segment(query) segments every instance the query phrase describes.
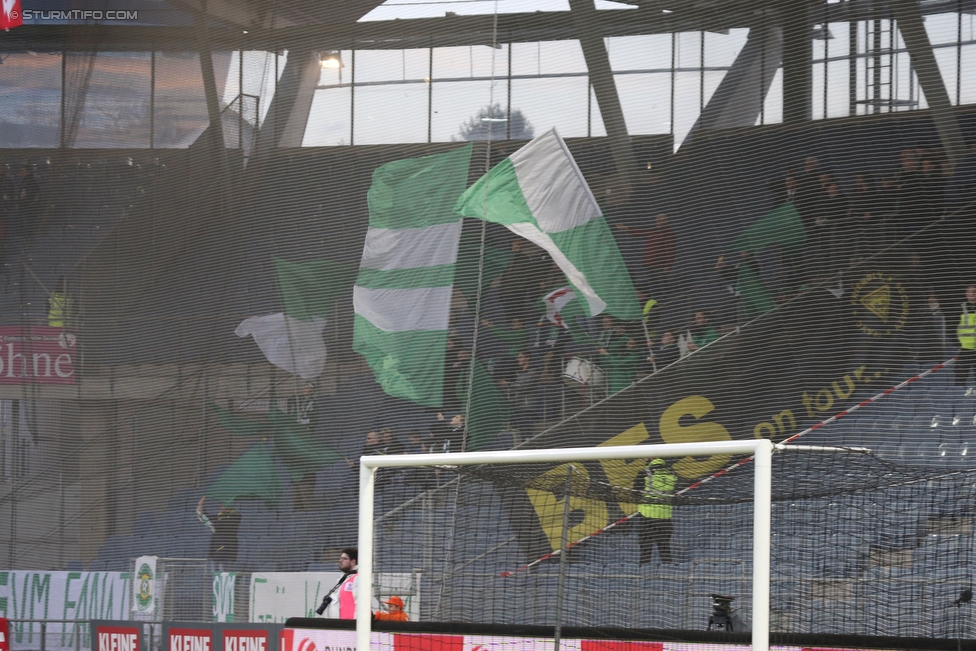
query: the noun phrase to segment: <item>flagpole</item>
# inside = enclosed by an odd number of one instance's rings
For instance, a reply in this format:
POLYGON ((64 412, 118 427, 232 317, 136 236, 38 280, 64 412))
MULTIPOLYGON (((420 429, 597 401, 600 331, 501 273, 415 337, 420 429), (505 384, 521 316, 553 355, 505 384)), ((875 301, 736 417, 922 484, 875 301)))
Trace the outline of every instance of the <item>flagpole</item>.
MULTIPOLYGON (((462 436, 461 452, 466 451, 469 435, 469 425, 472 408, 473 387, 481 309, 487 220, 483 218, 481 222, 478 274, 474 316, 474 325, 471 354, 469 364, 467 394, 465 404, 464 424, 462 436)), ((491 77, 488 109, 489 117, 491 117, 494 97, 495 71, 495 54, 497 50, 498 5, 496 0, 493 20, 491 77)), ((495 123, 488 121, 485 161, 485 186, 483 210, 483 216, 486 216, 490 182, 492 133, 492 125, 495 123)))

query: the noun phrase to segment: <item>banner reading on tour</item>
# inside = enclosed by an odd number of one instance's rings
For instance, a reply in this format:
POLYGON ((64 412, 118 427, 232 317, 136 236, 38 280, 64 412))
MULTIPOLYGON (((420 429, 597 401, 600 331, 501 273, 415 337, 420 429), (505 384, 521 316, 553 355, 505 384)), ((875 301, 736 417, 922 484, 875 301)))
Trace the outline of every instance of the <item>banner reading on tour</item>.
MULTIPOLYGON (((0 575, 0 616, 13 620, 126 620, 130 618, 130 572, 74 572, 2 571, 0 575)), ((51 622, 47 626, 45 643, 47 651, 73 651, 76 647, 76 635, 82 635, 81 646, 88 647, 88 624, 51 622)), ((40 624, 14 621, 10 625, 10 648, 14 651, 22 649, 37 649, 40 642, 40 624)))
MULTIPOLYGON (((907 342, 913 319, 922 317, 910 313, 909 281, 897 273, 906 268, 896 254, 864 267, 841 287, 819 288, 805 293, 694 354, 561 423, 527 444, 531 448, 702 442, 760 438, 781 440, 852 405, 857 390, 884 388, 910 359, 907 342)), ((550 490, 514 489, 498 485, 522 548, 530 556, 543 554, 560 545, 561 503, 550 490)), ((571 508, 585 511, 585 518, 568 532, 570 544, 635 510, 633 505, 581 500, 571 508)), ((629 489, 643 466, 642 462, 609 462, 580 464, 585 480, 629 489)), ((673 461, 672 469, 685 484, 719 470, 731 462, 727 454, 701 458, 687 457, 673 461)), ((562 482, 567 470, 539 465, 538 472, 544 488, 546 472, 562 482)))
POLYGON ((0 327, 0 384, 75 384, 74 361, 77 349, 76 335, 59 327, 41 326, 20 327, 12 326, 0 327))

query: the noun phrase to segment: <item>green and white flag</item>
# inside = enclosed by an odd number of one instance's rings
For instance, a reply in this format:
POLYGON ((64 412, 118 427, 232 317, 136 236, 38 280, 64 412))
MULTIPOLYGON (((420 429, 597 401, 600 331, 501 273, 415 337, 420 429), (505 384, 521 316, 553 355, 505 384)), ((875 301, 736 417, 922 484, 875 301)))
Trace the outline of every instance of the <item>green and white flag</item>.
POLYGON ((368 196, 370 220, 358 276, 353 291, 355 318, 353 349, 365 357, 377 380, 388 394, 428 406, 440 406, 442 401, 444 364, 451 300, 462 221, 453 209, 467 182, 472 145, 467 146, 443 154, 391 162, 375 170, 368 196))
POLYGON ((458 201, 456 209, 461 215, 503 224, 511 231, 543 248, 562 270, 581 298, 589 317, 605 311, 621 319, 640 319, 641 311, 631 279, 601 210, 564 142, 553 129, 537 137, 496 166, 465 192, 458 201))

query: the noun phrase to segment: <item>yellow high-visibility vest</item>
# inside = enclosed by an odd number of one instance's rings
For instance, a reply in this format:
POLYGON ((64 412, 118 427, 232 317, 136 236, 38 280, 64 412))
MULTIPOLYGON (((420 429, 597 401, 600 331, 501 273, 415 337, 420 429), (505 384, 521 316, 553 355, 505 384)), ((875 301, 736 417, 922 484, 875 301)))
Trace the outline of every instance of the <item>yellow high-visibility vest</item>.
POLYGON ((641 515, 647 518, 658 519, 670 519, 672 515, 672 499, 674 488, 676 484, 676 477, 669 469, 660 469, 645 475, 645 488, 642 501, 638 508, 641 515))

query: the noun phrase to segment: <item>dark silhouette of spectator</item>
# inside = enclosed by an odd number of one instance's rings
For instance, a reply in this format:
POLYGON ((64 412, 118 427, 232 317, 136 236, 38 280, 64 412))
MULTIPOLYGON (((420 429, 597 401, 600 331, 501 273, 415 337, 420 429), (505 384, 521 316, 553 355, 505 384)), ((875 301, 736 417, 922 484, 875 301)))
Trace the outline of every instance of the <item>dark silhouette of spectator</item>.
POLYGON ((429 429, 430 439, 429 451, 435 453, 460 451, 464 432, 464 414, 457 413, 448 420, 443 413, 437 413, 436 420, 429 429))
POLYGON ((667 283, 675 260, 676 238, 668 223, 667 216, 663 213, 657 215, 655 219, 655 227, 651 229, 633 227, 622 223, 617 225, 618 229, 645 240, 641 271, 638 275, 639 294, 643 301, 649 298, 660 298, 668 288, 667 283))
POLYGON ((677 340, 669 330, 668 332, 664 332, 660 340, 652 349, 652 361, 657 370, 659 370, 677 361, 680 357, 680 350, 677 344, 677 340))
POLYGON ((848 202, 849 227, 848 231, 850 235, 848 243, 851 258, 861 258, 870 251, 877 249, 884 239, 879 231, 881 224, 882 215, 873 178, 868 173, 860 172, 854 176, 854 187, 848 202))
POLYGON ((796 186, 793 196, 793 201, 809 237, 814 231, 815 221, 820 211, 820 205, 823 199, 823 192, 820 180, 820 171, 817 157, 809 156, 805 160, 803 173, 796 178, 796 186))
POLYGON ((507 356, 497 359, 492 373, 496 378, 508 380, 514 379, 516 368, 515 360, 519 352, 528 347, 532 334, 526 329, 522 318, 515 317, 511 319, 511 329, 505 329, 497 327, 487 317, 481 320, 482 325, 489 328, 493 338, 507 348, 507 356))
POLYGON ((541 369, 534 365, 531 353, 527 350, 523 350, 518 354, 517 361, 518 366, 514 381, 499 380, 499 384, 508 390, 508 394, 514 410, 512 421, 512 427, 524 436, 529 435, 534 424, 539 418, 539 408, 537 398, 541 369))
POLYGON ((820 236, 825 240, 824 260, 828 271, 835 269, 841 262, 842 255, 850 236, 847 199, 840 193, 838 185, 831 175, 826 174, 824 180, 824 198, 819 219, 820 223, 818 227, 821 232, 820 236))
POLYGON ((198 519, 212 532, 208 550, 208 558, 211 572, 224 572, 228 570, 230 565, 237 561, 238 547, 238 534, 242 516, 234 509, 221 503, 219 511, 211 516, 206 515, 205 509, 206 495, 198 503, 196 511, 198 519))
POLYGON ((551 260, 542 249, 521 238, 514 238, 510 244, 514 255, 509 266, 491 285, 497 286, 505 311, 509 318, 518 318, 525 322, 530 322, 538 311, 534 304, 543 294, 540 284, 547 276, 551 260))
POLYGON ((719 338, 719 332, 709 323, 709 316, 707 312, 703 310, 695 313, 694 319, 694 323, 689 329, 691 340, 688 345, 689 351, 694 351, 706 346, 719 338))
POLYGON ((618 338, 611 349, 599 349, 601 356, 601 364, 607 369, 609 393, 613 394, 622 391, 633 383, 636 373, 647 356, 637 339, 633 337, 618 338))
POLYGON ((900 240, 914 232, 925 225, 926 206, 924 204, 924 189, 920 163, 915 149, 904 149, 900 155, 901 168, 894 182, 894 186, 898 213, 896 231, 896 238, 900 240))
POLYGON ((405 448, 401 441, 395 436, 392 428, 384 428, 379 431, 379 435, 381 448, 381 454, 388 455, 400 455, 405 453, 405 448))

